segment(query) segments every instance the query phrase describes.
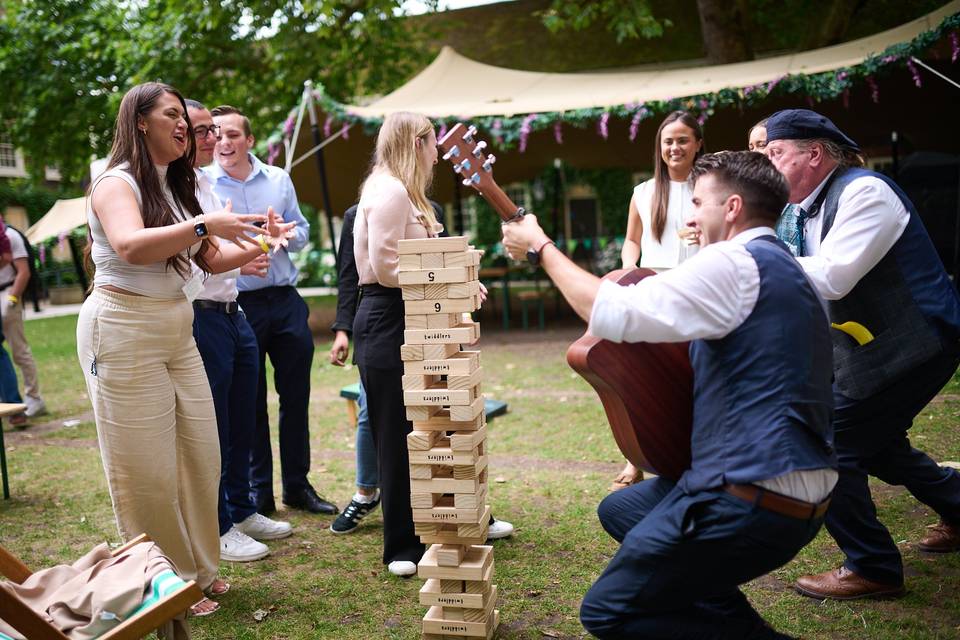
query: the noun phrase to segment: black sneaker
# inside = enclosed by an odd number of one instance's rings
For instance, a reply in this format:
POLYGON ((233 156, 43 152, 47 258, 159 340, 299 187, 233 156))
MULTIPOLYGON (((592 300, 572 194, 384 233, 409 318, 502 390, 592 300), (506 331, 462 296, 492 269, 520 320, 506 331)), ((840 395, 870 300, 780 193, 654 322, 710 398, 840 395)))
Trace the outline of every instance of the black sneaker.
POLYGON ((335 534, 345 534, 353 532, 358 526, 361 520, 371 512, 376 509, 380 502, 380 492, 378 490, 374 499, 368 503, 359 502, 356 500, 351 500, 350 504, 345 508, 330 526, 330 531, 335 534))

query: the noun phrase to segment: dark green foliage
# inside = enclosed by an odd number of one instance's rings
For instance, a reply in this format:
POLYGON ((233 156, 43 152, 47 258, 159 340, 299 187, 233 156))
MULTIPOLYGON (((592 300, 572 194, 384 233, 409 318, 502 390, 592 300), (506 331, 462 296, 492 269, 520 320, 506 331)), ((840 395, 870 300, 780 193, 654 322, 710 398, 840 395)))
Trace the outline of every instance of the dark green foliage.
POLYGON ((18 180, 14 181, 0 181, 0 214, 9 206, 17 205, 25 208, 31 225, 37 222, 53 205, 58 199, 78 197, 83 194, 77 190, 64 190, 56 191, 24 181, 18 180))

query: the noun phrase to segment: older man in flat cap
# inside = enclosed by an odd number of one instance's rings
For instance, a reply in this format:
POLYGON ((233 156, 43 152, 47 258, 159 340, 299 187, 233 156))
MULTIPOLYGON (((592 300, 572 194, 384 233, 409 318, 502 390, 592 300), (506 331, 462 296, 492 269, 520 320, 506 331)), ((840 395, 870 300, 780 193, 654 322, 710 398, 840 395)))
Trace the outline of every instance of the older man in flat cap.
POLYGON ((834 360, 835 442, 840 464, 840 476, 825 523, 847 558, 839 569, 798 579, 797 591, 810 597, 846 599, 900 595, 903 591, 902 559, 890 534, 878 520, 867 479, 870 474, 890 484, 902 485, 942 518, 918 545, 925 552, 960 551, 960 473, 942 467, 911 445, 907 432, 916 416, 949 380, 960 365, 960 300, 911 201, 888 177, 864 169, 858 146, 826 117, 807 109, 778 111, 767 121, 767 155, 790 183, 790 203, 797 203, 795 228, 785 234, 812 283, 827 301, 832 328, 834 360))

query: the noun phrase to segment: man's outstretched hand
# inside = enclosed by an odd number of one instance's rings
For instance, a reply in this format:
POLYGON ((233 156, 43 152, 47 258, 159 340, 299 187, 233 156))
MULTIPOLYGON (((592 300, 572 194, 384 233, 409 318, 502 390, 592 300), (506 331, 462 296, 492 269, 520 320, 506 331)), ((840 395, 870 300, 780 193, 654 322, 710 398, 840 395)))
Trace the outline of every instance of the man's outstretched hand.
POLYGON ((282 217, 278 216, 272 207, 268 207, 266 223, 264 227, 265 232, 264 237, 265 241, 273 247, 273 252, 275 253, 288 246, 288 241, 294 234, 293 228, 297 225, 296 221, 290 222, 283 222, 282 217))

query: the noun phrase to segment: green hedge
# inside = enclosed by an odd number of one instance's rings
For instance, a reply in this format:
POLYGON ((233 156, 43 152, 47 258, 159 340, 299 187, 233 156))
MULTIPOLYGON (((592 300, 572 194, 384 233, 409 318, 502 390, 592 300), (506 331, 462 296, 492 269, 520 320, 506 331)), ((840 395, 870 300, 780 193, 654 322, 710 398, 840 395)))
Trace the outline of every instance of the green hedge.
POLYGON ((76 189, 62 188, 55 190, 18 179, 19 180, 0 180, 0 214, 10 205, 25 207, 30 225, 34 224, 45 215, 58 199, 80 197, 83 193, 76 189))

